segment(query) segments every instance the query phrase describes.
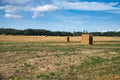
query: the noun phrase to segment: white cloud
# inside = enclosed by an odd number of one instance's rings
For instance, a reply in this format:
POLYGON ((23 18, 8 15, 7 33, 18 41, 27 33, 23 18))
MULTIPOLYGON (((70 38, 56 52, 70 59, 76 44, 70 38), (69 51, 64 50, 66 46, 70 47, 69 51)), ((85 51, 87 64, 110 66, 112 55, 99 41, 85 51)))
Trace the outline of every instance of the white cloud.
POLYGON ((1 2, 11 4, 18 4, 23 5, 27 3, 33 1, 31 0, 1 0, 1 2))
POLYGON ((22 16, 21 15, 11 14, 8 13, 4 15, 6 16, 4 17, 9 18, 22 18, 22 16))
POLYGON ((30 11, 32 11, 34 13, 32 17, 33 18, 39 17, 40 16, 44 16, 44 15, 40 13, 47 12, 54 11, 58 9, 56 6, 50 5, 45 5, 43 6, 38 6, 30 9, 30 11))
POLYGON ((120 29, 117 30, 120 31, 120 29))
POLYGON ((16 14, 23 10, 22 7, 15 6, 9 5, 5 5, 7 6, 0 6, 0 10, 1 9, 5 11, 5 13, 4 17, 7 18, 23 18, 23 16, 19 15, 16 14))
POLYGON ((38 17, 38 13, 36 12, 35 12, 32 17, 33 18, 34 18, 38 17))
POLYGON ((33 18, 41 17, 45 15, 44 14, 40 14, 36 12, 35 12, 32 17, 33 18))
POLYGON ((34 8, 31 9, 31 11, 36 12, 45 12, 48 11, 46 12, 51 11, 57 10, 57 7, 52 5, 46 5, 42 6, 38 6, 34 8))
POLYGON ((85 10, 96 11, 109 10, 113 10, 118 8, 114 7, 114 6, 118 4, 116 3, 106 3, 92 2, 67 2, 63 1, 62 4, 61 4, 64 9, 68 9, 79 10, 85 10))
POLYGON ((0 6, 0 10, 4 9, 4 7, 0 6))
POLYGON ((15 6, 11 5, 8 5, 4 6, 0 6, 0 9, 4 10, 6 13, 16 13, 24 10, 24 7, 15 6))
POLYGON ((120 14, 120 9, 116 9, 118 10, 113 10, 107 11, 110 13, 116 14, 120 14))
POLYGON ((31 5, 30 5, 26 3, 30 3, 32 4, 33 0, 0 0, 5 3, 9 3, 9 5, 0 6, 0 10, 4 10, 6 14, 17 14, 21 12, 32 12, 33 14, 32 18, 34 18, 38 17, 43 16, 44 12, 50 12, 55 11, 59 9, 60 10, 75 10, 90 11, 105 11, 109 13, 120 14, 120 8, 118 7, 114 7, 118 4, 116 3, 112 3, 96 2, 87 2, 75 1, 71 2, 68 0, 52 0, 53 2, 54 3, 43 5, 40 4, 40 3, 36 5, 34 1, 33 5, 31 5), (12 5, 14 4, 20 4, 18 5, 12 5), (26 4, 23 6, 21 5, 26 4))
MULTIPOLYGON (((27 12, 33 12, 33 14, 32 18, 34 18, 39 17, 44 15, 42 14, 41 13, 54 11, 58 9, 56 6, 50 5, 46 5, 34 7, 28 6, 15 6, 11 5, 7 5, 5 6, 0 6, 0 9, 4 10, 6 13, 7 14, 14 14, 18 13, 22 11, 27 12)), ((10 18, 10 17, 9 16, 9 18, 10 18)), ((11 18, 12 18, 12 17, 11 16, 11 18)))
POLYGON ((5 12, 10 13, 15 13, 20 10, 19 9, 17 6, 7 5, 9 6, 5 6, 5 12))

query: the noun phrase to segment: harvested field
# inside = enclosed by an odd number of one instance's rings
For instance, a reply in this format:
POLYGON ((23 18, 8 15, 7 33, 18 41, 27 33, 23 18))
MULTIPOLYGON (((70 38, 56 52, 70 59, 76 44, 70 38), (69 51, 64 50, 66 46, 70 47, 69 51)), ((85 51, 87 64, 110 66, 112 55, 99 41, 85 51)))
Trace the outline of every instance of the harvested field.
MULTIPOLYGON (((64 37, 58 36, 15 36, 7 35, 9 36, 3 35, 1 36, 0 37, 0 41, 3 42, 54 42, 52 43, 56 42, 61 43, 67 42, 67 38, 65 35, 64 37)), ((101 43, 105 44, 103 43, 109 44, 113 44, 111 43, 115 44, 116 42, 116 44, 120 43, 120 37, 113 37, 99 36, 95 36, 93 37, 93 41, 94 43, 92 44, 103 44, 101 43)), ((81 43, 81 36, 74 36, 72 37, 71 35, 70 40, 70 42, 73 43, 81 43)))
POLYGON ((120 37, 94 37, 94 45, 81 45, 79 41, 80 40, 81 42, 81 37, 72 37, 70 43, 67 43, 65 39, 67 37, 56 37, 46 36, 48 37, 42 36, 0 36, 0 80, 120 80, 120 37))
MULTIPOLYGON (((66 37, 54 36, 0 36, 0 41, 7 41, 11 42, 15 41, 22 42, 66 42, 67 41, 67 37, 65 36, 66 37)), ((71 42, 80 42, 81 41, 81 37, 79 36, 75 37, 70 37, 71 42)))

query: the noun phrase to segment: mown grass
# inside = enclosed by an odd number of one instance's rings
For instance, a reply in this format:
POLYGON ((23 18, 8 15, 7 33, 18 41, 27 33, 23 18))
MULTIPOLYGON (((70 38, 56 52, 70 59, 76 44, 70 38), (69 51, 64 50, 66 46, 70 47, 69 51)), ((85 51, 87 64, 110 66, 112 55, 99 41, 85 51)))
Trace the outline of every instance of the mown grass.
MULTIPOLYGON (((81 45, 78 43, 52 43, 44 42, 46 43, 38 42, 0 42, 0 59, 1 59, 0 63, 7 66, 9 64, 14 64, 13 68, 9 67, 7 67, 14 70, 10 72, 13 73, 5 78, 7 76, 2 76, 2 72, 0 72, 0 78, 4 77, 5 79, 6 80, 103 80, 119 80, 120 78, 120 44, 103 44, 85 45, 81 45), (58 67, 62 66, 63 65, 64 67, 59 69, 59 67, 57 71, 48 71, 37 73, 37 74, 31 71, 42 65, 38 65, 41 63, 47 62, 45 61, 49 61, 48 62, 44 64, 52 64, 58 67), (75 64, 70 64, 75 62, 74 61, 74 60, 66 62, 64 62, 65 60, 63 59, 61 63, 56 61, 63 58, 60 57, 68 57, 69 59, 73 59, 71 58, 75 56, 76 56, 80 58, 79 63, 75 64), (32 64, 24 61, 28 60, 30 59, 34 59, 39 61, 34 64, 32 64), (12 55, 12 53, 16 53, 15 56, 11 56, 3 55, 1 54, 9 53, 9 51, 12 55), (48 60, 49 58, 52 59, 56 58, 57 60, 53 63, 48 60), (36 53, 45 53, 41 55, 40 55, 36 53), (12 59, 16 57, 18 57, 17 59, 12 59), (90 51, 88 52, 86 54, 86 51, 90 51), (20 58, 17 56, 22 56, 20 58), (114 53, 114 54, 112 53, 113 51, 114 53), (7 61, 2 61, 5 60, 7 61), (111 77, 113 78, 108 78, 111 77)), ((9 70, 6 70, 6 72, 10 73, 9 70)))
POLYGON ((34 42, 0 42, 0 52, 5 52, 9 51, 10 52, 21 52, 19 51, 23 52, 22 51, 30 52, 45 51, 49 52, 64 51, 69 51, 67 52, 75 51, 77 49, 119 49, 120 45, 118 44, 103 44, 105 45, 101 44, 87 45, 73 44, 68 44, 64 43, 67 45, 58 45, 55 43, 48 43, 34 42), (51 44, 56 44, 54 45, 51 44))
POLYGON ((32 52, 37 51, 35 52, 40 51, 54 52, 58 51, 56 50, 63 51, 74 51, 75 49, 75 48, 71 46, 71 47, 68 48, 68 47, 57 45, 48 45, 48 43, 41 43, 37 42, 39 43, 28 42, 30 43, 26 42, 15 42, 17 43, 9 42, 0 42, 0 49, 1 47, 0 52, 5 52, 10 51, 8 52, 22 51, 30 51, 28 52, 34 51, 32 52))
POLYGON ((81 65, 80 66, 76 66, 72 65, 71 64, 69 72, 66 74, 67 73, 63 73, 60 75, 54 74, 56 75, 47 74, 47 75, 45 74, 40 77, 39 75, 39 78, 42 78, 44 80, 49 80, 47 79, 52 80, 103 80, 98 77, 100 77, 109 76, 107 77, 103 79, 105 80, 119 80, 120 78, 120 77, 116 78, 116 77, 113 76, 112 79, 109 78, 113 75, 118 75, 120 76, 120 56, 116 56, 118 57, 114 57, 110 59, 105 59, 98 57, 92 57, 88 58, 88 60, 87 61, 83 61, 81 65), (110 76, 108 75, 112 75, 110 76))

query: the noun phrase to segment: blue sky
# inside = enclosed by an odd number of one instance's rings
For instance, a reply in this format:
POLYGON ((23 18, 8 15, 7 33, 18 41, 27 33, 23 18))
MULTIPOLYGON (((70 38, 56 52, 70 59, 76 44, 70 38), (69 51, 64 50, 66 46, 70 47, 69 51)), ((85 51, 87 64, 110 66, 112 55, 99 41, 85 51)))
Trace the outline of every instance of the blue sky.
POLYGON ((77 31, 81 31, 86 30, 90 32, 95 31, 120 31, 120 0, 0 0, 0 28, 6 28, 25 29, 29 28, 40 29, 45 29, 53 31, 71 31, 69 32, 77 31))

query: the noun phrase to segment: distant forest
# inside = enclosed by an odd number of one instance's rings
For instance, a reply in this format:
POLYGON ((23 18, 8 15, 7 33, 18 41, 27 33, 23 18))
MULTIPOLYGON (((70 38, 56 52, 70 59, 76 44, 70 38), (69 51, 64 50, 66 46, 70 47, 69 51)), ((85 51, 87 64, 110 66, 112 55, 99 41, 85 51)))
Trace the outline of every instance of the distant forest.
POLYGON ((32 35, 37 36, 81 36, 81 34, 93 34, 95 36, 120 36, 120 31, 118 32, 111 31, 103 32, 89 32, 85 31, 81 32, 71 32, 57 31, 53 31, 41 29, 28 29, 22 30, 7 28, 0 28, 0 35, 23 35, 34 36, 32 35))

